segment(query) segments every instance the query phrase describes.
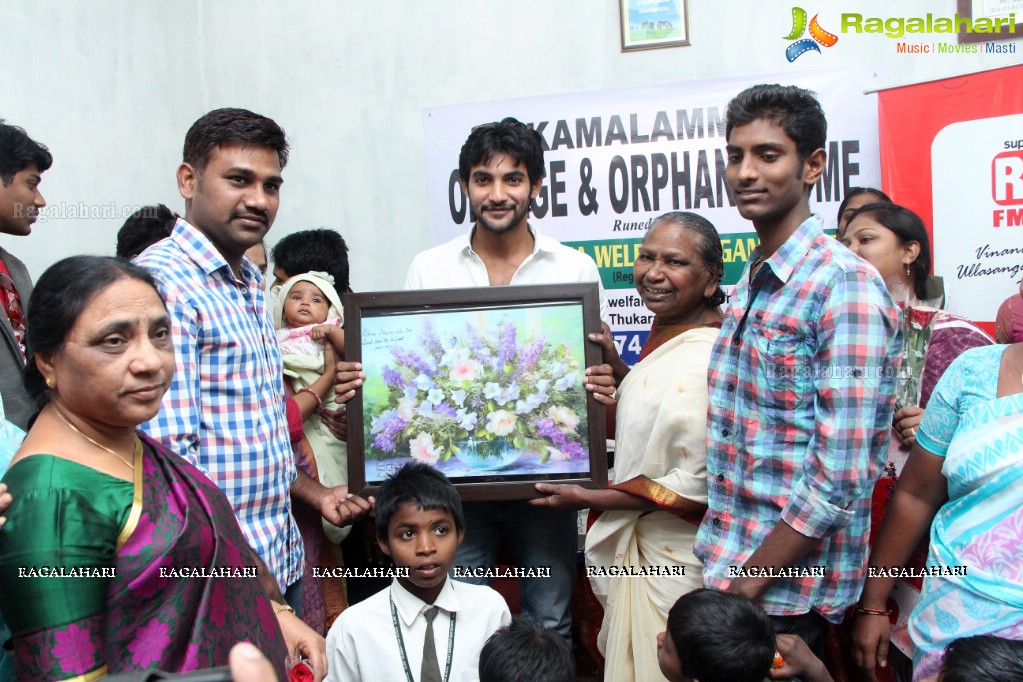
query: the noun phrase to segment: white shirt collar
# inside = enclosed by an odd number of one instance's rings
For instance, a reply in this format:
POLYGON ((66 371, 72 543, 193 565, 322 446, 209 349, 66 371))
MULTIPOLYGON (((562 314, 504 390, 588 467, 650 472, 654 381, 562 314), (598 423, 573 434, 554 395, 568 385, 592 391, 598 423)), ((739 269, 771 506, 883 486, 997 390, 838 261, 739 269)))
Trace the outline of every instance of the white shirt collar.
MULTIPOLYGON (((527 227, 534 239, 534 248, 529 257, 535 256, 539 251, 550 251, 551 249, 546 246, 546 238, 541 236, 537 229, 531 224, 527 223, 527 227)), ((464 242, 463 249, 476 256, 476 252, 471 248, 471 239, 477 224, 474 223, 464 235, 464 242)))
POLYGON ((411 627, 412 623, 430 606, 436 606, 446 613, 450 614, 459 611, 461 607, 452 579, 448 576, 434 604, 428 604, 403 587, 397 578, 393 579, 390 588, 390 593, 398 613, 401 619, 407 627, 411 627))

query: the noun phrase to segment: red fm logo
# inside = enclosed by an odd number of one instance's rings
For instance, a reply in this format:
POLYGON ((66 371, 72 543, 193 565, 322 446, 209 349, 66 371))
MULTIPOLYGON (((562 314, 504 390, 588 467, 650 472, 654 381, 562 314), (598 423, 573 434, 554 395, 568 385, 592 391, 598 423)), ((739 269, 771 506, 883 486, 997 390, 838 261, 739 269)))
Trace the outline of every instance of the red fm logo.
MULTIPOLYGON (((1023 205, 1023 151, 1011 151, 1001 153, 995 156, 992 162, 992 195, 995 203, 1001 206, 1023 205)), ((1023 227, 1023 208, 996 209, 993 213, 993 227, 1023 227)))

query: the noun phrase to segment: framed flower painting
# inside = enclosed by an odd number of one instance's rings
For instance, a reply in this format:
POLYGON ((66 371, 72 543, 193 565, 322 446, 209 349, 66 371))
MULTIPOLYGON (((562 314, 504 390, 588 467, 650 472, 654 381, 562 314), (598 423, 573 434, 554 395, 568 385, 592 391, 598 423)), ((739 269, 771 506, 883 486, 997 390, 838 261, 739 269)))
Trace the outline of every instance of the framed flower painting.
POLYGON ((349 488, 354 493, 371 494, 390 473, 408 461, 418 460, 436 467, 456 485, 465 500, 538 498, 533 484, 544 481, 604 487, 607 477, 604 407, 584 390, 584 368, 601 362, 599 346, 586 340, 587 333, 600 331, 598 292, 595 282, 561 285, 513 286, 350 294, 345 297, 346 360, 361 362, 367 380, 348 405, 349 488))

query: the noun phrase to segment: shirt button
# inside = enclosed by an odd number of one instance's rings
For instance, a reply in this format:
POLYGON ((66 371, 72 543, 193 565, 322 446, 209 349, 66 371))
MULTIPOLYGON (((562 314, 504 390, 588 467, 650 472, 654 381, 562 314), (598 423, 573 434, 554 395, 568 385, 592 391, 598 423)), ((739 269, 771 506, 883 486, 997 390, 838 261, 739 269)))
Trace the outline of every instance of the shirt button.
POLYGON ((720 519, 716 518, 714 518, 712 523, 713 523, 714 526, 719 526, 720 524, 720 519))
POLYGON ((722 436, 726 438, 728 437, 730 432, 729 431, 728 429, 723 429, 721 433, 722 433, 722 436))
POLYGON ((735 391, 735 384, 733 383, 729 383, 726 390, 731 393, 735 391))
POLYGON ((732 343, 736 346, 740 345, 741 342, 739 337, 733 337, 732 343))
POLYGON ((723 474, 718 474, 717 477, 716 476, 718 482, 723 482, 725 478, 723 474))
POLYGON ((763 313, 759 312, 755 314, 755 316, 757 320, 762 320, 763 318, 763 313))

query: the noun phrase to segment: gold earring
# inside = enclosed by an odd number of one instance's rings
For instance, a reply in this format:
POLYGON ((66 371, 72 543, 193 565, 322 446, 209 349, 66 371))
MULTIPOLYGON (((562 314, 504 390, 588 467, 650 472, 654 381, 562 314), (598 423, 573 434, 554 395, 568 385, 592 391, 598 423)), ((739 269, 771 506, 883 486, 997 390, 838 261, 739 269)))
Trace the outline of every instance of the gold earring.
POLYGON ((53 389, 54 382, 52 377, 48 377, 45 381, 46 385, 49 389, 53 389))
POLYGON ((906 269, 906 276, 909 277, 911 276, 911 269, 909 264, 907 264, 906 269))

